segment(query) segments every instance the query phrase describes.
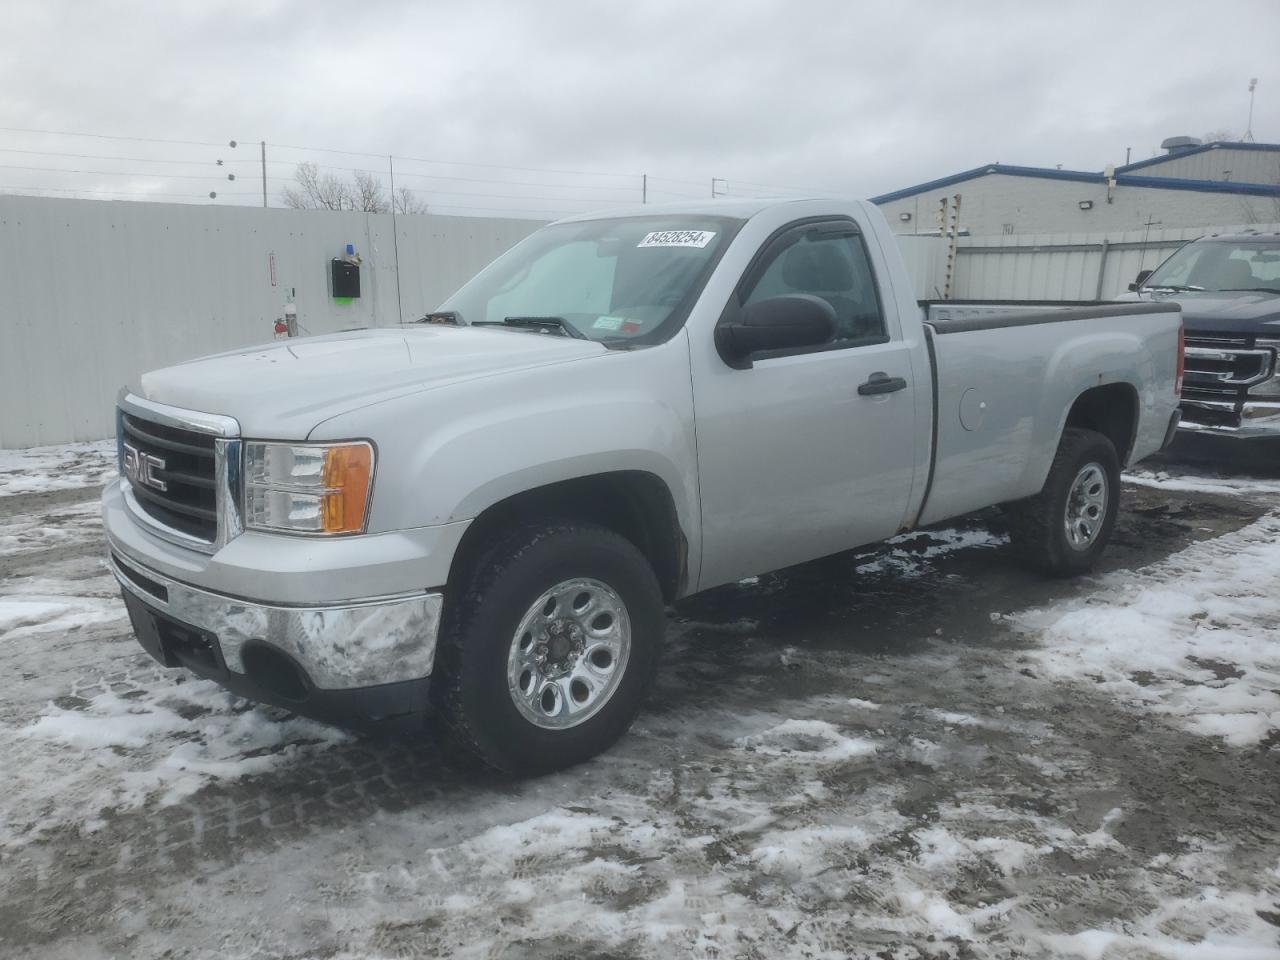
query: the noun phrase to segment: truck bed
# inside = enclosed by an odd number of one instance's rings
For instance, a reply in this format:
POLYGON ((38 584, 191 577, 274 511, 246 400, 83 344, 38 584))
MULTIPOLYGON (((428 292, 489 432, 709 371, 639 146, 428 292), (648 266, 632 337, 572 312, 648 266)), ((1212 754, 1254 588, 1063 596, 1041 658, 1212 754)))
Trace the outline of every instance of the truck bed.
POLYGON ((1091 388, 1114 384, 1111 396, 1118 409, 1127 404, 1136 425, 1130 441, 1117 451, 1126 464, 1160 449, 1167 430, 1170 411, 1160 407, 1160 397, 1169 397, 1176 374, 1178 324, 1169 322, 1170 304, 997 301, 985 302, 921 301, 934 383, 934 458, 920 524, 927 524, 993 504, 1020 499, 1038 493, 1047 474, 1073 398, 1091 388), (1145 384, 1140 393, 1128 384, 1145 384))

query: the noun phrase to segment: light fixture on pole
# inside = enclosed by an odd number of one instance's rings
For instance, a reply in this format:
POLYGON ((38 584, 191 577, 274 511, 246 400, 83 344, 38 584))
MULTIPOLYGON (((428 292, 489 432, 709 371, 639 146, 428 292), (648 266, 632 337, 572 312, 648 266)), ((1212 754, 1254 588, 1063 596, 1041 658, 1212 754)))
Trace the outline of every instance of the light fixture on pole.
POLYGON ((1252 118, 1253 112, 1255 91, 1258 81, 1256 77, 1250 79, 1248 89, 1250 98, 1248 120, 1245 134, 1242 138, 1243 142, 1254 142, 1254 137, 1252 131, 1252 118))

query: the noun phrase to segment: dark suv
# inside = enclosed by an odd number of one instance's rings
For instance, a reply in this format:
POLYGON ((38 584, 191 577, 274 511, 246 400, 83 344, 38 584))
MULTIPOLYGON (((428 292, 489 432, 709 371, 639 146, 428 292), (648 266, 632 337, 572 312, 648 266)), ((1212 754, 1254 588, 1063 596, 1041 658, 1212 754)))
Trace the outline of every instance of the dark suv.
POLYGON ((1280 372, 1276 357, 1280 346, 1280 233, 1244 233, 1203 237, 1184 245, 1153 271, 1142 271, 1124 299, 1172 299, 1180 302, 1186 335, 1186 363, 1180 430, 1253 441, 1275 441, 1280 450, 1280 372))

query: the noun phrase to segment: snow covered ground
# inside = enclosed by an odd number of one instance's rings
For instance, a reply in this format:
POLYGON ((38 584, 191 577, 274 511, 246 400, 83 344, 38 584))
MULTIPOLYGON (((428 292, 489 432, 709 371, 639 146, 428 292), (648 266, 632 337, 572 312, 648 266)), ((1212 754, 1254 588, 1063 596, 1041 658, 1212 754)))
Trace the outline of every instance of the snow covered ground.
POLYGON ((13 450, 0 449, 0 497, 31 493, 82 488, 106 483, 116 473, 116 444, 113 439, 91 442, 13 450))
POLYGON ((1105 570, 1076 583, 1045 582, 1019 571, 985 517, 742 583, 683 603, 672 614, 659 686, 632 733, 604 758, 555 776, 513 783, 440 753, 435 738, 372 741, 234 699, 211 684, 156 665, 136 646, 106 567, 94 500, 112 454, 74 449, 0 455, 0 771, 0 957, 609 957, 1176 958, 1246 960, 1280 957, 1280 503, 1276 481, 1142 476, 1133 487, 1105 570))
POLYGON ((1277 511, 1236 532, 1195 545, 1145 569, 1111 574, 1086 596, 1008 618, 1039 641, 1032 658, 1050 677, 1095 683, 1116 699, 1178 721, 1185 728, 1244 748, 1280 737, 1280 515, 1277 511))

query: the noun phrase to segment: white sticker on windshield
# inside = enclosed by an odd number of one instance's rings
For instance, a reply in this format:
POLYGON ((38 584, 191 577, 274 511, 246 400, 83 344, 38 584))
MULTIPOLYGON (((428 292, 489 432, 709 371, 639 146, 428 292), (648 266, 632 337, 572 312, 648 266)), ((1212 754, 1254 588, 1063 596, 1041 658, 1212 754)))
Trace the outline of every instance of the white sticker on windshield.
POLYGON ((593 328, 613 331, 617 331, 621 329, 624 321, 624 317, 606 316, 599 316, 593 324, 593 328))
POLYGON ((672 230, 650 232, 637 244, 637 248, 656 247, 685 247, 704 248, 717 235, 712 231, 700 231, 696 230, 688 231, 672 230))

